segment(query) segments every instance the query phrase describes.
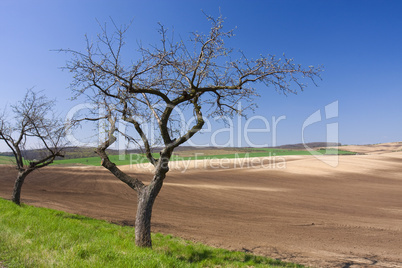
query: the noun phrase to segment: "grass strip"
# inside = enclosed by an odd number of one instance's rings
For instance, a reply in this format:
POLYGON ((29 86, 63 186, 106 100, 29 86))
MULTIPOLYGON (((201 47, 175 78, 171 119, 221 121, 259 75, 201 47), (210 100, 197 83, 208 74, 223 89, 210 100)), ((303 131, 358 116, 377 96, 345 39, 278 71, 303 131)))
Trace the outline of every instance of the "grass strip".
MULTIPOLYGON (((195 156, 187 157, 183 157, 176 155, 172 155, 171 161, 201 160, 208 159, 228 159, 241 158, 264 157, 278 156, 295 155, 353 155, 357 153, 352 152, 334 149, 322 149, 310 152, 305 150, 294 150, 268 149, 261 148, 255 152, 250 152, 231 154, 209 155, 203 155, 201 150, 198 154, 195 150, 195 156)), ((147 163, 148 161, 144 154, 133 154, 129 155, 109 155, 110 160, 118 165, 125 165, 147 163)), ((101 165, 101 161, 99 157, 89 157, 85 158, 79 158, 59 160, 54 161, 54 165, 74 165, 78 164, 82 165, 99 166, 101 165)), ((159 154, 153 154, 155 158, 159 158, 159 154)))
POLYGON ((134 228, 112 224, 104 221, 45 208, 39 208, 26 205, 18 206, 11 202, 0 198, 0 259, 5 267, 158 267, 304 267, 296 264, 286 263, 276 260, 241 252, 235 252, 203 245, 167 235, 153 234, 153 249, 138 248, 134 244, 134 228))
POLYGON ((0 164, 10 165, 11 164, 15 163, 15 158, 7 156, 1 156, 0 154, 0 164))

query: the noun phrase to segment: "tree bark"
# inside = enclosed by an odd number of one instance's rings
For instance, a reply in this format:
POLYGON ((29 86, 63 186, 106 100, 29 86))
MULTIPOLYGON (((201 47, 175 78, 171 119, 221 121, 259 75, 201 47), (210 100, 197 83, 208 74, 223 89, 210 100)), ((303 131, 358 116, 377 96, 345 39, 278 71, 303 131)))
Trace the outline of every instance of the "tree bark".
POLYGON ((26 177, 29 174, 26 172, 19 171, 14 186, 12 197, 12 202, 13 202, 18 205, 20 205, 20 199, 22 186, 26 177))
POLYGON ((136 246, 143 247, 152 247, 151 234, 151 218, 153 205, 156 198, 159 192, 162 187, 165 174, 159 174, 154 176, 154 178, 150 184, 138 192, 138 201, 136 218, 135 223, 135 240, 136 246))

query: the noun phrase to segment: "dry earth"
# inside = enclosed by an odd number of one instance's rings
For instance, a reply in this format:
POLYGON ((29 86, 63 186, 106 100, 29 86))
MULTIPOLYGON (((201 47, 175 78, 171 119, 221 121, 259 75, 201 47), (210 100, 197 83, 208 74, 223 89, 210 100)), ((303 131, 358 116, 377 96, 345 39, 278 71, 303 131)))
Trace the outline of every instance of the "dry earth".
POLYGON ((389 152, 402 152, 402 142, 394 142, 392 143, 386 143, 370 145, 363 146, 359 145, 354 145, 340 146, 339 149, 342 150, 351 151, 364 154, 381 154, 389 152))
MULTIPOLYGON (((241 250, 317 267, 402 267, 402 152, 384 147, 380 154, 376 148, 358 146, 361 152, 377 151, 375 154, 348 156, 332 157, 325 158, 323 162, 311 156, 290 156, 265 160, 263 168, 256 160, 244 163, 242 168, 231 160, 223 163, 223 168, 216 169, 219 164, 202 161, 194 162, 183 172, 188 163, 182 163, 170 172, 163 188, 155 204, 153 215, 153 231, 174 235, 220 247, 236 250, 241 250)), ((34 173, 27 180, 23 188, 22 201, 28 204, 52 208, 131 225, 134 221, 136 196, 134 192, 100 167, 50 167, 34 173)), ((0 181, 0 197, 10 198, 15 174, 15 169, 2 166, 0 181)), ((145 180, 151 176, 146 169, 137 166, 121 168, 145 180)))

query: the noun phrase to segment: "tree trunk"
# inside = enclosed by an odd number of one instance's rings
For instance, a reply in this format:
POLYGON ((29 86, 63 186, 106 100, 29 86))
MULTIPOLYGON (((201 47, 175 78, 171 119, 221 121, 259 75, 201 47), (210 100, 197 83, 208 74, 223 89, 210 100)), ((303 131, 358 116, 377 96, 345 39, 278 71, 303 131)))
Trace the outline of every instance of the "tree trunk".
POLYGON ((19 171, 18 174, 17 178, 15 182, 12 197, 12 202, 16 203, 14 204, 20 205, 20 199, 22 186, 27 175, 27 173, 25 172, 19 171))
POLYGON ((147 186, 138 192, 138 201, 136 218, 135 223, 135 242, 137 246, 142 247, 152 247, 151 234, 151 218, 153 205, 156 198, 163 184, 163 180, 165 177, 164 173, 163 175, 155 175, 153 181, 147 186))

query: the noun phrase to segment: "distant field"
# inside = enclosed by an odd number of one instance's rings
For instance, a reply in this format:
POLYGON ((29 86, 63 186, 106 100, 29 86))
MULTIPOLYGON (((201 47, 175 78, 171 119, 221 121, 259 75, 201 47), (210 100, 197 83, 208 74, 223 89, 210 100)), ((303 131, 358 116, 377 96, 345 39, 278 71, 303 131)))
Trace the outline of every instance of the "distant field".
MULTIPOLYGON (((174 154, 171 159, 172 161, 193 160, 216 159, 224 159, 260 157, 295 155, 316 155, 321 154, 332 155, 336 154, 343 155, 354 155, 354 152, 332 149, 322 149, 310 152, 305 150, 290 150, 267 148, 247 148, 240 151, 231 152, 227 150, 224 150, 225 154, 220 154, 220 150, 197 150, 190 152, 186 152, 184 157, 183 154, 174 154), (247 150, 247 152, 243 151, 247 150)), ((130 155, 110 155, 109 158, 118 165, 128 165, 136 163, 144 163, 149 162, 143 154, 132 154, 130 155)), ((99 166, 101 165, 101 161, 99 157, 88 157, 86 158, 81 158, 58 160, 54 161, 54 164, 61 165, 82 165, 99 166)), ((158 157, 158 154, 154 154, 154 157, 158 157)))
POLYGON ((15 162, 13 157, 5 156, 0 156, 0 164, 13 164, 15 162))
MULTIPOLYGON (((12 156, 6 156, 0 155, 0 165, 15 165, 15 158, 12 156)), ((28 165, 29 163, 29 161, 24 159, 23 160, 25 165, 28 165)))

